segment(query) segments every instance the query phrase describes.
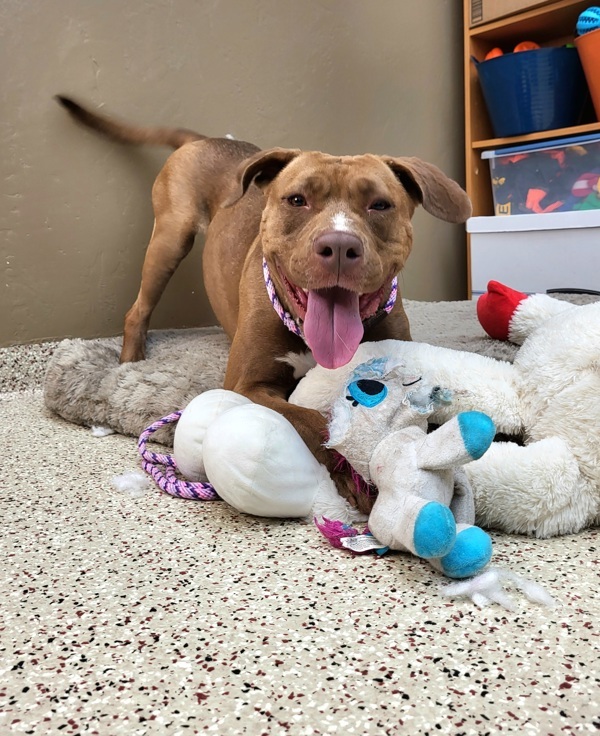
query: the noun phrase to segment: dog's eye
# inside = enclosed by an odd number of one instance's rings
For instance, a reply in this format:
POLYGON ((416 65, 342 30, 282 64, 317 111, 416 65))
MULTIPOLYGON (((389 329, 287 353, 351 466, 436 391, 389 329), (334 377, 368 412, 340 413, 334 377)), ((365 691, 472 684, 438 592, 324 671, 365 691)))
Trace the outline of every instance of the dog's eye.
POLYGON ((388 391, 387 386, 379 381, 371 379, 360 379, 349 384, 348 389, 349 396, 345 397, 349 400, 352 400, 354 407, 358 404, 371 408, 377 405, 383 401, 387 395, 388 391))
POLYGON ((392 204, 386 200, 382 199, 377 199, 370 204, 368 210, 383 211, 390 209, 392 206, 392 204))
POLYGON ((294 194, 287 197, 286 199, 289 204, 294 207, 302 207, 307 206, 307 200, 303 195, 299 194, 294 194))

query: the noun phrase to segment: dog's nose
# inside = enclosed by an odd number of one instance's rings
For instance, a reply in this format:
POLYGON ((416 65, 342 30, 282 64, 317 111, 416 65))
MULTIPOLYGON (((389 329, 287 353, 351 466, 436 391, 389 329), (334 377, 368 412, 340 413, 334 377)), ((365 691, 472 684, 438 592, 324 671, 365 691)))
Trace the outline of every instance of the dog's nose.
POLYGON ((357 236, 347 232, 335 231, 328 231, 319 235, 314 241, 314 251, 321 262, 327 269, 336 274, 346 274, 362 265, 364 254, 364 248, 362 242, 357 236))

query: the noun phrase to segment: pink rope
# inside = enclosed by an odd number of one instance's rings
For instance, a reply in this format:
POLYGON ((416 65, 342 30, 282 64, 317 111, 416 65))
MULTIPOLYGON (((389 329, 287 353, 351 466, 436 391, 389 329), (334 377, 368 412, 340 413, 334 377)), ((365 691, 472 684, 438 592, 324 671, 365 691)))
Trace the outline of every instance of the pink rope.
POLYGON ((184 481, 178 478, 175 471, 177 467, 175 460, 171 455, 157 453, 147 450, 146 445, 151 435, 162 428, 178 421, 183 412, 177 411, 166 416, 155 422, 143 431, 138 440, 138 450, 142 459, 142 469, 151 476, 162 491, 177 497, 196 500, 220 500, 218 495, 210 483, 184 481))

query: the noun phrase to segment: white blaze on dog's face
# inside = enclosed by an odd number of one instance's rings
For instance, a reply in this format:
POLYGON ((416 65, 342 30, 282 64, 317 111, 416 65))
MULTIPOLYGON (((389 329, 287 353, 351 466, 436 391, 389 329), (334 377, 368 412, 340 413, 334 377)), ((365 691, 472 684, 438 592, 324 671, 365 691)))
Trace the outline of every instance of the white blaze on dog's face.
POLYGON ((339 232, 353 232, 353 228, 351 227, 351 223, 347 215, 342 211, 337 211, 333 216, 331 220, 331 226, 332 230, 339 232))
POLYGON ((363 322, 376 313, 390 295, 392 279, 402 270, 412 247, 412 216, 418 203, 436 216, 454 222, 464 221, 470 213, 470 204, 465 193, 435 167, 415 159, 396 159, 371 155, 337 157, 321 153, 275 149, 253 156, 242 170, 240 177, 242 194, 253 180, 266 194, 260 232, 261 245, 280 299, 302 326, 305 338, 318 363, 328 368, 337 368, 351 360, 364 334, 363 322))

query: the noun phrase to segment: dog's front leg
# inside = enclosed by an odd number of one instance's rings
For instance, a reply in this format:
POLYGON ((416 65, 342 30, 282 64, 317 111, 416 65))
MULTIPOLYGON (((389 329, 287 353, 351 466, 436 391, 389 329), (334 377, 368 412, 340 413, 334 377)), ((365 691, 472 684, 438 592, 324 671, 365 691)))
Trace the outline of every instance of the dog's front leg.
POLYGON ((237 331, 233 338, 225 377, 224 388, 235 392, 284 416, 293 426, 317 460, 326 467, 337 488, 339 494, 363 514, 369 514, 375 499, 359 488, 348 465, 340 462, 339 455, 325 447, 328 437, 327 419, 317 410, 291 404, 287 401, 298 381, 290 364, 280 359, 288 353, 306 349, 301 341, 286 330, 277 317, 268 301, 265 308, 252 313, 251 309, 240 314, 237 331))

